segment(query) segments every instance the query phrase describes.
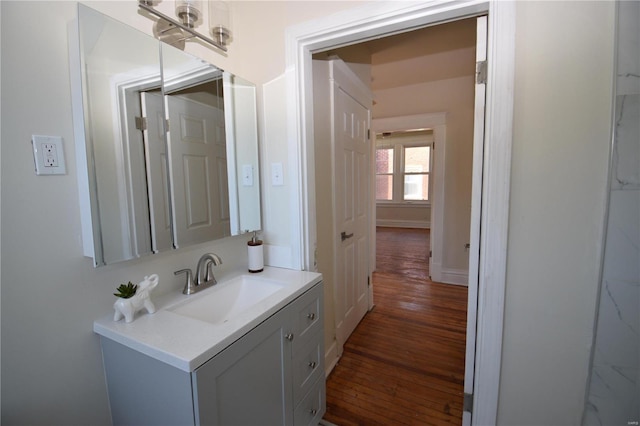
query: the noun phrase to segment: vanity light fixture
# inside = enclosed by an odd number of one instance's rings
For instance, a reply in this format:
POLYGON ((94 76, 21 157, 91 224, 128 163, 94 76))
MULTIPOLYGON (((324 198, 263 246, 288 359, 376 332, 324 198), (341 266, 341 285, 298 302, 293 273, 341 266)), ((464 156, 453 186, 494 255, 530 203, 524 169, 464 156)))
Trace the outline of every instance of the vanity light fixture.
POLYGON ((201 11, 202 5, 202 0, 176 0, 176 7, 175 12, 182 22, 185 26, 192 29, 199 25, 201 20, 202 15, 201 11))
POLYGON ((228 2, 215 0, 175 0, 175 12, 179 20, 174 19, 154 8, 162 0, 138 0, 138 6, 142 9, 159 18, 153 27, 156 38, 183 50, 185 42, 194 37, 203 41, 222 51, 227 53, 227 44, 230 37, 230 24, 228 2), (195 30, 203 21, 203 3, 208 3, 210 29, 213 39, 195 30))

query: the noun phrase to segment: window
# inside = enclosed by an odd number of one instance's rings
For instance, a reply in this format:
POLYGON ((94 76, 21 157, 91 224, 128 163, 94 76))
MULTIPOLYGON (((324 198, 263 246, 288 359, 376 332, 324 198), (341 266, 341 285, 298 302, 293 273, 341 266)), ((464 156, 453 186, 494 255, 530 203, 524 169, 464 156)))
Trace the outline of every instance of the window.
POLYGON ((417 146, 415 147, 404 147, 404 153, 403 157, 404 161, 404 189, 403 200, 406 201, 410 200, 429 201, 429 189, 430 155, 430 146, 417 146))
POLYGON ((376 201, 384 203, 426 203, 430 201, 430 184, 432 137, 432 132, 414 132, 407 134, 392 135, 386 134, 378 136, 378 147, 376 151, 376 201))
POLYGON ((393 179, 394 165, 393 156, 394 152, 393 148, 380 148, 376 150, 376 200, 384 200, 391 201, 393 198, 393 179))

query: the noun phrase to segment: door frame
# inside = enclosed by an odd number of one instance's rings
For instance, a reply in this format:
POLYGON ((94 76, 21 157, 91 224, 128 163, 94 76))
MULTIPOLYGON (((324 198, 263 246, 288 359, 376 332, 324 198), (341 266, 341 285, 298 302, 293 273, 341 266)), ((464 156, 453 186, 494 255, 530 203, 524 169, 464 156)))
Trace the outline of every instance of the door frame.
POLYGON ((513 116, 515 52, 515 3, 497 0, 468 1, 441 0, 416 3, 390 2, 368 4, 288 28, 285 34, 289 145, 290 155, 298 160, 291 168, 292 196, 292 264, 300 269, 312 269, 316 236, 313 122, 313 96, 312 53, 453 20, 485 14, 489 14, 487 97, 481 220, 482 235, 480 245, 478 312, 475 365, 475 394, 473 400, 473 424, 496 424, 498 406, 506 277, 508 222, 513 116))

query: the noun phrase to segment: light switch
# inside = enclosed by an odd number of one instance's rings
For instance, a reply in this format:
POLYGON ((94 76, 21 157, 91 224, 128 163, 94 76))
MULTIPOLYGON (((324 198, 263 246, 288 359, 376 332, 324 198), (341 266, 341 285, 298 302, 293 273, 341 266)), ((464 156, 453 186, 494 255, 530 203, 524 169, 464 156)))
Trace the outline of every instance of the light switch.
POLYGON ((272 174, 272 186, 280 186, 284 185, 283 171, 283 167, 282 163, 273 163, 271 164, 272 174))
POLYGON ((248 164, 250 165, 243 165, 242 168, 242 182, 243 186, 253 186, 253 169, 252 165, 248 164))
POLYGON ((66 174, 66 167, 64 155, 64 150, 62 137, 56 136, 50 136, 32 135, 32 144, 34 156, 35 170, 37 175, 45 175, 66 174))

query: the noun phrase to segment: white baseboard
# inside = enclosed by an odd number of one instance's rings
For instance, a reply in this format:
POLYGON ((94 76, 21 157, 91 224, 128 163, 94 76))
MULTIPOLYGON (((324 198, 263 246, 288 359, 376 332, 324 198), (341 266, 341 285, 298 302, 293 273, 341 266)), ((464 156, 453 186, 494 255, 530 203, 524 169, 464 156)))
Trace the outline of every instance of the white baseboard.
POLYGON ((435 282, 439 282, 449 284, 468 286, 468 270, 444 268, 439 264, 435 263, 432 263, 430 271, 431 280, 435 282))
POLYGON ((407 228, 430 229, 430 221, 415 221, 384 219, 376 219, 376 226, 385 227, 407 228))
POLYGON ((325 377, 328 377, 332 370, 334 369, 338 362, 339 358, 337 351, 337 341, 334 340, 333 342, 325 352, 325 377))
POLYGON ((449 284, 468 286, 468 270, 464 270, 448 269, 443 268, 441 271, 441 282, 449 284))

